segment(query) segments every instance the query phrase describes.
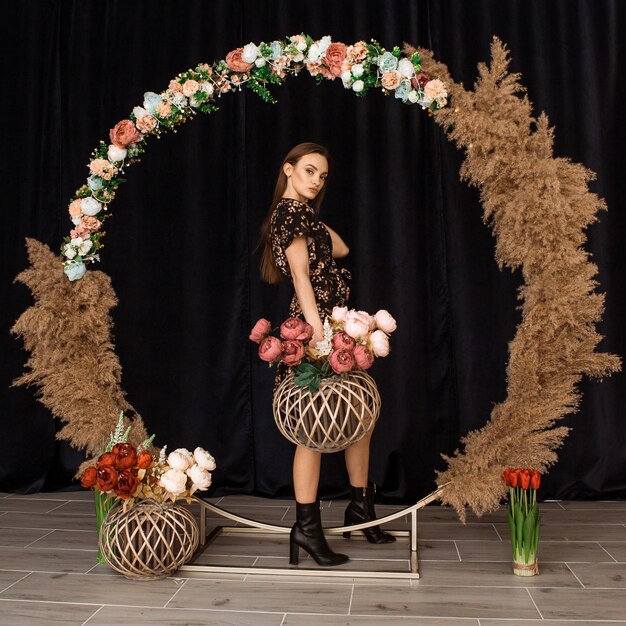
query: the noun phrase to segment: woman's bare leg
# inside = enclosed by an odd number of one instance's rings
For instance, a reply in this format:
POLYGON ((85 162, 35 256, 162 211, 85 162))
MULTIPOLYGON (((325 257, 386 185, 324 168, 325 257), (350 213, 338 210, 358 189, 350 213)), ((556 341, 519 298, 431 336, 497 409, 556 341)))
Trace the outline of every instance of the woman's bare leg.
POLYGON ((296 501, 302 504, 312 503, 316 501, 320 475, 321 453, 306 448, 302 446, 296 446, 293 465, 293 477, 295 496, 296 501))
POLYGON ((368 483, 369 456, 371 436, 373 431, 370 431, 368 434, 345 450, 345 462, 349 477, 350 485, 354 487, 367 487, 368 483))

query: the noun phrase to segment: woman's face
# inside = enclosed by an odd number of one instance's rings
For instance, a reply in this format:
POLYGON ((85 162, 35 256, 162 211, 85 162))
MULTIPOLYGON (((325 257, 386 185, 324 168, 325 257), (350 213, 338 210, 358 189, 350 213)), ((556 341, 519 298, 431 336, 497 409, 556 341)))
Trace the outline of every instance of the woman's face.
POLYGON ((302 157, 294 166, 285 162, 283 169, 288 179, 287 186, 284 195, 298 200, 302 202, 315 199, 324 185, 328 174, 328 164, 327 160, 323 155, 316 153, 312 153, 302 157))

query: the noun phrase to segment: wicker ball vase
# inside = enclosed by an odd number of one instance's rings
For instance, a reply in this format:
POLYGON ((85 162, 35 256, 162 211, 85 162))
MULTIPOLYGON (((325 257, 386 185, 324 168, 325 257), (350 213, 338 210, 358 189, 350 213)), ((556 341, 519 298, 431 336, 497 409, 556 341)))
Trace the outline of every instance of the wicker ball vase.
POLYGON ((155 579, 169 576, 191 559, 199 543, 199 529, 193 515, 186 509, 173 503, 159 504, 150 500, 141 500, 125 512, 120 505, 110 510, 100 530, 99 539, 99 546, 105 560, 110 567, 131 579, 155 579))
POLYGON ((275 421, 281 433, 292 442, 320 452, 328 453, 340 451, 355 443, 372 430, 379 416, 381 401, 375 382, 365 371, 356 370, 340 375, 335 375, 321 379, 318 391, 310 392, 309 387, 296 385, 291 371, 274 392, 273 411, 275 421))

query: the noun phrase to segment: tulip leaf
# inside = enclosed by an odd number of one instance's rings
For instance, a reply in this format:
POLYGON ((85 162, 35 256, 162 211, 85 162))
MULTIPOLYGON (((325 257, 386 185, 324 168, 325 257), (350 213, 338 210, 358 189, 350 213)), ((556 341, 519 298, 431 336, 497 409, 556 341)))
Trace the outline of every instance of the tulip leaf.
POLYGON ((516 535, 515 528, 515 522, 513 512, 513 508, 510 502, 507 508, 507 519, 509 527, 513 551, 515 551, 515 539, 516 535))
POLYGON ((517 501, 515 504, 515 515, 516 537, 516 545, 515 550, 516 554, 521 554, 522 548, 524 517, 520 504, 517 501))

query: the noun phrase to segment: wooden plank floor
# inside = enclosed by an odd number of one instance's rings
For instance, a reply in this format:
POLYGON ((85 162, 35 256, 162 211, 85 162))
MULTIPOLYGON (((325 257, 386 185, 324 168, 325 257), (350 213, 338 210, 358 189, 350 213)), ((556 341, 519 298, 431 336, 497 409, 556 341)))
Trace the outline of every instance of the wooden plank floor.
MULTIPOLYGON (((0 624, 9 626, 169 624, 272 625, 358 625, 529 626, 543 623, 553 626, 626 624, 626 502, 550 502, 541 504, 543 522, 539 556, 541 573, 538 577, 520 578, 511 573, 511 552, 504 510, 477 519, 470 512, 466 526, 459 522, 453 510, 433 504, 419 513, 419 552, 421 577, 419 581, 253 575, 179 573, 168 579, 146 582, 129 581, 96 561, 96 538, 92 496, 88 491, 28 495, 0 494, 0 624)), ((261 567, 287 563, 287 538, 261 538, 230 535, 220 537, 196 558, 199 563, 247 565, 261 567)), ((360 538, 331 537, 331 545, 351 556, 351 569, 404 569, 408 568, 406 539, 392 545, 372 546, 360 538)), ((290 525, 294 518, 294 502, 243 496, 232 496, 213 500, 226 509, 267 522, 290 525)), ((345 501, 323 502, 322 516, 326 525, 337 525, 342 519, 345 501)), ((397 520, 392 528, 407 529, 408 520, 397 520)), ((402 508, 380 505, 380 515, 402 508)), ((224 520, 211 517, 208 525, 223 524, 224 520)), ((308 568, 312 561, 301 551, 301 557, 308 568)))

